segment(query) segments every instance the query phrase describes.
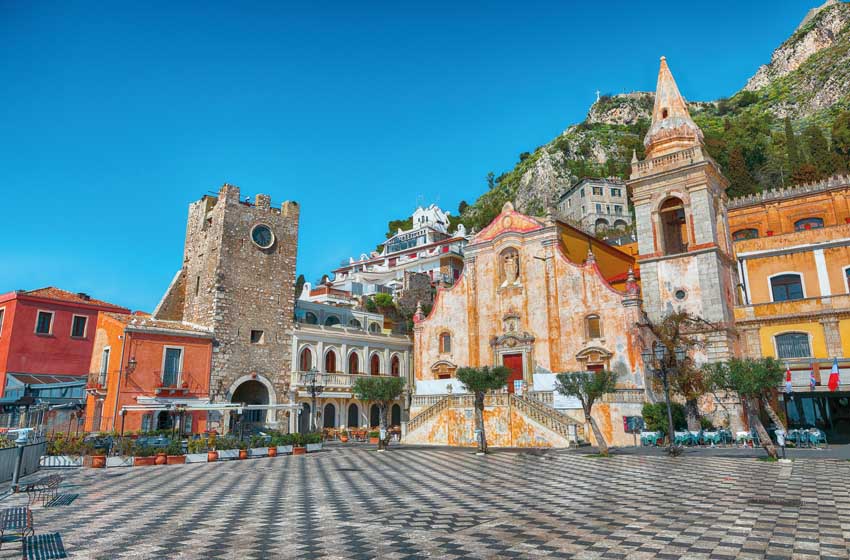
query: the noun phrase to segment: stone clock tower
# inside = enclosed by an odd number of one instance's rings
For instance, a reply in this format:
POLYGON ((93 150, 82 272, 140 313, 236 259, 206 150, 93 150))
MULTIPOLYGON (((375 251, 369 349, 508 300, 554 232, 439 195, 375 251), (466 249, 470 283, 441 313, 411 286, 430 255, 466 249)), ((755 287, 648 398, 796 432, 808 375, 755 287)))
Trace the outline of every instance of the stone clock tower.
MULTIPOLYGON (((257 195, 254 201, 240 200, 240 190, 237 186, 223 185, 217 197, 205 196, 189 206, 183 265, 154 314, 157 318, 175 319, 212 328, 215 335, 210 388, 212 400, 216 402, 245 402, 251 404, 279 404, 287 402, 295 296, 294 291, 299 212, 298 203, 286 201, 280 208, 274 208, 268 195, 257 195)), ((271 411, 266 418, 254 420, 274 422, 276 415, 271 411)))
POLYGON ((711 361, 724 359, 734 354, 733 317, 734 296, 737 279, 728 227, 726 190, 728 181, 704 147, 702 132, 692 119, 663 56, 659 72, 651 126, 645 138, 646 160, 633 159, 631 176, 628 182, 636 215, 640 268, 644 307, 650 320, 657 321, 674 310, 683 309, 714 324, 717 328, 706 334, 706 359, 711 361))

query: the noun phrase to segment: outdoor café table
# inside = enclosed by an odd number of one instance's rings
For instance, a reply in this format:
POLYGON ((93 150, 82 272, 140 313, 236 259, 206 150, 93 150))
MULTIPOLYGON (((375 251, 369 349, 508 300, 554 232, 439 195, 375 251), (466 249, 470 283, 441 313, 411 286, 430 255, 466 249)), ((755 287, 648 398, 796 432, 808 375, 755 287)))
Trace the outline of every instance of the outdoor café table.
POLYGON ((692 437, 691 432, 687 431, 674 431, 675 438, 674 443, 677 444, 690 444, 692 437))
POLYGON ((736 432, 736 444, 742 444, 746 445, 748 443, 752 443, 753 439, 751 433, 746 431, 736 432))
POLYGON ((655 444, 656 446, 658 440, 661 436, 660 432, 654 431, 641 431, 641 443, 646 446, 655 444))
POLYGON ((713 446, 720 441, 720 436, 718 432, 714 431, 704 431, 703 434, 703 443, 709 443, 713 446))

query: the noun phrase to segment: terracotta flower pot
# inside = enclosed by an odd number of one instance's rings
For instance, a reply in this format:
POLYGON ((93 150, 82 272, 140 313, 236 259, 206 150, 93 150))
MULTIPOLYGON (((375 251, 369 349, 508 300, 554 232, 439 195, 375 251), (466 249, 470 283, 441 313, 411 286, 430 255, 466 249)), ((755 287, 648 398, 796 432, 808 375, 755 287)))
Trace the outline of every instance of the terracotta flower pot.
POLYGON ((369 443, 372 444, 378 444, 379 442, 379 438, 377 437, 370 437, 369 439, 369 443))
POLYGON ((92 455, 91 466, 93 468, 106 468, 106 455, 92 455))
POLYGON ((293 447, 293 455, 302 455, 306 454, 306 447, 299 447, 295 446, 297 447, 293 447))
POLYGON ((218 452, 216 451, 208 451, 207 454, 207 458, 208 462, 216 462, 218 459, 218 452))
POLYGON ((186 455, 168 455, 167 458, 166 464, 172 465, 173 464, 185 464, 186 460, 186 455))
POLYGON ((154 464, 157 465, 163 465, 167 463, 167 454, 165 453, 157 453, 155 457, 154 464))
POLYGON ((271 457, 276 457, 277 455, 277 447, 275 446, 272 446, 268 447, 268 456, 271 457))
POLYGON ((134 457, 134 466, 151 466, 155 464, 155 457, 151 456, 145 457, 136 456, 138 457, 134 457))
POLYGON ((340 436, 340 441, 344 443, 348 442, 349 438, 348 436, 340 436))
POLYGON ((248 457, 248 453, 247 449, 240 449, 238 458, 241 460, 247 459, 248 457))

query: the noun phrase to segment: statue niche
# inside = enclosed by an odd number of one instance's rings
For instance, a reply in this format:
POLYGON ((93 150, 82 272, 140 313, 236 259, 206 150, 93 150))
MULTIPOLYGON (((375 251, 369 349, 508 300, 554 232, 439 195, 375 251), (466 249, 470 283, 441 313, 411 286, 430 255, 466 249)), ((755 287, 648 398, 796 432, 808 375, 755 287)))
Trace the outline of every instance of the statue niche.
POLYGON ((512 248, 508 248, 500 253, 501 275, 502 282, 500 287, 515 286, 520 286, 519 267, 520 264, 519 255, 516 249, 512 248))

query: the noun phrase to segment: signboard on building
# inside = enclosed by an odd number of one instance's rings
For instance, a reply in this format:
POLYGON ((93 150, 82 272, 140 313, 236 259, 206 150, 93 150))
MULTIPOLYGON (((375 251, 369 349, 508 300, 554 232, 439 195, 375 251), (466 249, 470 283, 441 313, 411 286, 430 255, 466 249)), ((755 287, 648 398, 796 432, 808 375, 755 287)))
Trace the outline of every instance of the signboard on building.
POLYGON ((624 429, 625 433, 637 434, 644 430, 645 426, 643 418, 640 416, 624 416, 623 419, 624 429))

